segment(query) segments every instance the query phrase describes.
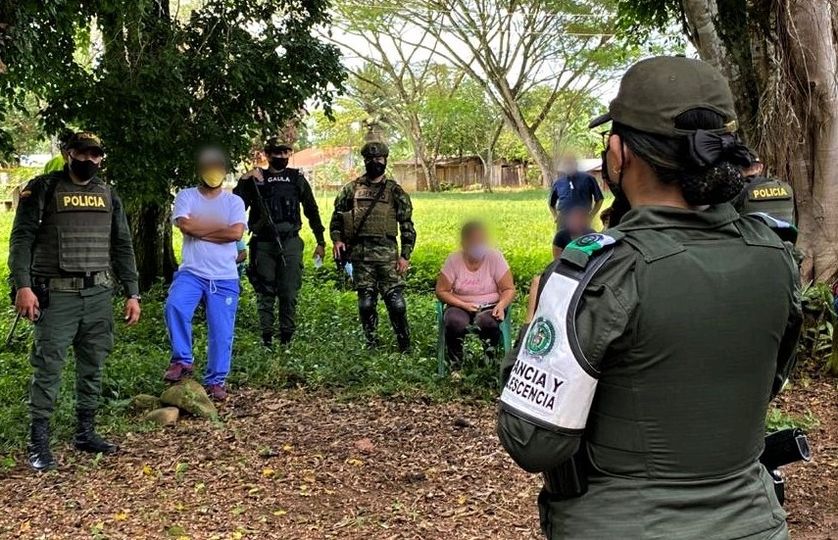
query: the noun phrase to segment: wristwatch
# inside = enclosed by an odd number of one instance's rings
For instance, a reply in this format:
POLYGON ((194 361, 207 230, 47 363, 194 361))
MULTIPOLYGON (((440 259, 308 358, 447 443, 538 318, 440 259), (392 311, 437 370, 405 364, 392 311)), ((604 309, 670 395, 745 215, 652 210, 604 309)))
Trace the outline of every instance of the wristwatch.
POLYGON ((140 295, 138 294, 134 294, 127 297, 127 300, 131 300, 132 299, 137 300, 138 303, 142 303, 142 299, 140 295))

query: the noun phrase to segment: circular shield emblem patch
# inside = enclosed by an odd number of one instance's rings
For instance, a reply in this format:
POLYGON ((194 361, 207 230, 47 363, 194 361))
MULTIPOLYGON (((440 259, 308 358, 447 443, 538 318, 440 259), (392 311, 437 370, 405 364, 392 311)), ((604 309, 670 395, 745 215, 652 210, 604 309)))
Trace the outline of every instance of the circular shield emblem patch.
POLYGON ((576 243, 581 247, 588 246, 595 243, 599 243, 604 239, 604 235, 595 233, 591 233, 577 238, 576 243))
POLYGON ((555 341, 556 335, 555 329, 553 323, 543 317, 539 317, 532 322, 525 343, 525 349, 531 355, 540 357, 546 355, 553 347, 555 341))

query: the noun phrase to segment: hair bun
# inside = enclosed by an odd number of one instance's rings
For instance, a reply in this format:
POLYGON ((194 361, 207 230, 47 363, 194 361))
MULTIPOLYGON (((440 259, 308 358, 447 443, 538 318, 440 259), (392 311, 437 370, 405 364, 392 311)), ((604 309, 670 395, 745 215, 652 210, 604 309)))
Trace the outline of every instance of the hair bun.
POLYGON ((745 182, 740 168, 729 161, 725 161, 706 169, 701 175, 686 175, 681 183, 684 198, 691 206, 719 204, 730 201, 740 193, 744 186, 745 182))

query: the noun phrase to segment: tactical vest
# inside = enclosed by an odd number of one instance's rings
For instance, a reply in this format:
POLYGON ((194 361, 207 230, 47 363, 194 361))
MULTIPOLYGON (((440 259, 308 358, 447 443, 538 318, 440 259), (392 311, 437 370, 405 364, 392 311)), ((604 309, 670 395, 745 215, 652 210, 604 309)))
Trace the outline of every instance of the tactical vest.
POLYGON ((383 191, 379 183, 367 185, 356 181, 353 199, 353 208, 351 216, 351 225, 356 237, 396 237, 398 233, 398 223, 396 214, 394 190, 396 184, 389 180, 384 180, 385 184, 383 191), (361 227, 361 220, 378 196, 378 199, 361 227))
POLYGON ((278 232, 290 232, 299 230, 302 225, 300 213, 300 189, 299 182, 303 181, 297 169, 287 168, 281 171, 273 172, 263 169, 263 181, 258 188, 278 232))
POLYGON ((762 177, 758 177, 746 185, 744 189, 744 198, 742 206, 739 210, 742 215, 760 212, 767 214, 774 218, 787 222, 794 225, 795 208, 792 189, 790 185, 777 179, 769 179, 762 177))
POLYGON ((32 263, 32 274, 37 276, 54 277, 69 274, 78 274, 107 271, 110 266, 110 254, 113 201, 109 187, 99 180, 94 180, 84 186, 77 185, 65 178, 52 180, 57 182, 52 196, 44 202, 43 218, 36 237, 32 263))
MULTIPOLYGON (((764 413, 776 368, 776 335, 783 333, 789 298, 777 291, 788 290, 788 276, 778 272, 753 273, 752 268, 774 268, 784 255, 782 242, 756 222, 744 219, 727 226, 729 234, 715 242, 682 243, 657 230, 628 230, 620 241, 632 247, 637 261, 634 273, 639 301, 629 327, 632 332, 610 347, 600 365, 591 365, 576 339, 577 308, 588 284, 611 250, 598 252, 579 271, 563 261, 551 275, 542 278, 543 289, 533 321, 529 326, 501 398, 502 406, 513 414, 553 431, 583 435, 584 449, 595 472, 608 475, 679 480, 736 472, 755 462, 762 448, 764 413), (694 270, 699 260, 722 261, 702 268, 719 268, 720 275, 694 270), (743 336, 719 330, 748 327, 743 336), (749 250, 750 264, 742 266, 741 250, 749 250), (700 281, 700 293, 689 286, 700 281), (703 408, 703 402, 724 410, 703 408)), ((577 240, 590 243, 592 254, 614 240, 610 235, 594 234, 577 240)))

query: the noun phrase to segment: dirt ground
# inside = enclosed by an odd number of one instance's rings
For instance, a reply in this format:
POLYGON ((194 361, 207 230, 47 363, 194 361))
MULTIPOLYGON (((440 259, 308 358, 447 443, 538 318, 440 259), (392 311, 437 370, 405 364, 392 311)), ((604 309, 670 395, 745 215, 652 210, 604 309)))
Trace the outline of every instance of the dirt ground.
MULTIPOLYGON (((21 465, 0 477, 0 538, 65 539, 320 539, 537 539, 535 499, 540 481, 516 468, 498 445, 494 432, 494 408, 487 404, 430 404, 419 401, 358 400, 343 402, 330 396, 297 392, 242 391, 223 408, 224 423, 184 420, 176 427, 150 433, 129 434, 121 439, 123 451, 119 456, 99 460, 79 455, 66 446, 58 451, 62 466, 58 474, 33 475, 21 465)), ((789 410, 804 412, 808 406, 821 420, 821 426, 810 434, 817 458, 811 464, 786 468, 791 486, 787 506, 795 539, 838 539, 838 412, 835 380, 795 390, 795 401, 786 396, 789 410)))

